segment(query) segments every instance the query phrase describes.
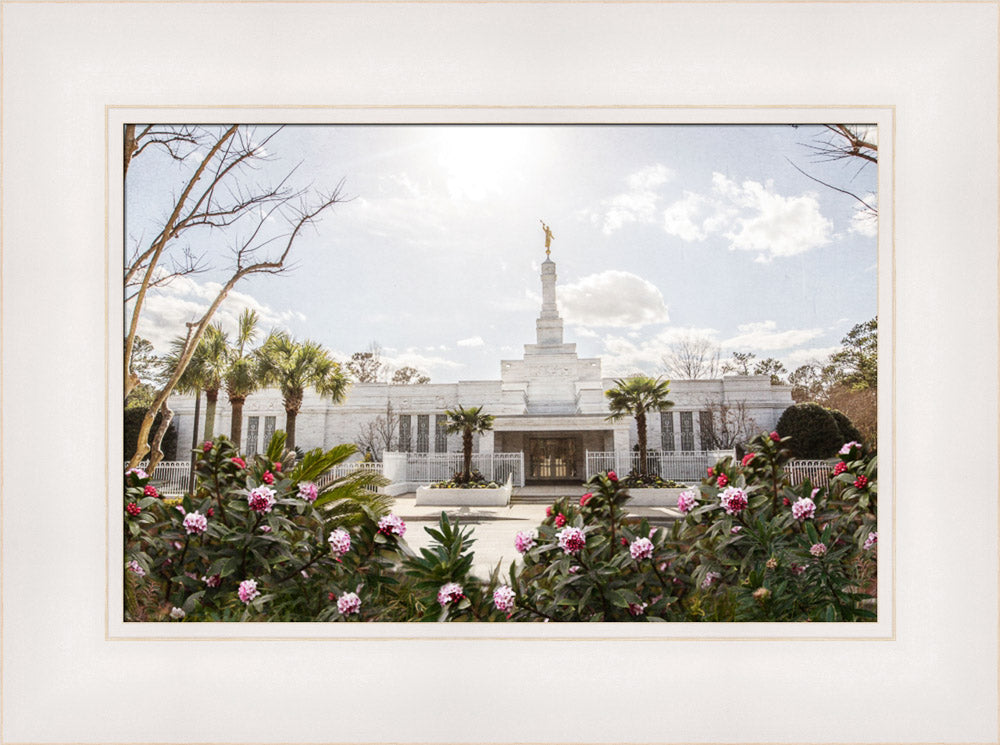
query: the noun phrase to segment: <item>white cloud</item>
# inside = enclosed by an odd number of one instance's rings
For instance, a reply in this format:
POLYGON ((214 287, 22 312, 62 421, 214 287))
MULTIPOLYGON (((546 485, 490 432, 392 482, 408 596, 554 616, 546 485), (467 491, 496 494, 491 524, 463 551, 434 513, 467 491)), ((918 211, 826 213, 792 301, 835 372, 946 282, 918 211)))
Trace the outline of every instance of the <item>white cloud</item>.
POLYGON ((661 197, 656 189, 671 180, 675 175, 672 170, 661 164, 654 164, 631 174, 625 179, 629 190, 603 201, 601 211, 590 216, 595 223, 601 223, 603 232, 608 235, 630 223, 652 223, 656 221, 657 209, 661 197))
MULTIPOLYGON (((223 286, 216 282, 199 282, 188 277, 177 277, 166 286, 155 288, 147 294, 140 321, 138 334, 149 340, 160 353, 168 350, 171 340, 186 333, 186 323, 195 321, 205 313, 223 286)), ((234 336, 238 328, 238 318, 245 308, 255 310, 259 317, 258 329, 262 338, 274 328, 287 329, 289 323, 306 321, 306 316, 298 310, 278 310, 265 305, 252 296, 233 289, 213 315, 211 322, 221 324, 224 331, 234 336)))
POLYGON ((663 358, 668 352, 672 343, 686 339, 706 338, 713 341, 718 337, 718 331, 711 328, 693 328, 669 327, 646 339, 636 341, 624 336, 607 335, 603 340, 604 350, 601 355, 604 374, 611 376, 620 376, 642 371, 648 374, 659 374, 663 366, 663 358))
POLYGON ((849 228, 849 232, 858 234, 867 237, 873 237, 877 236, 878 230, 877 207, 877 194, 869 192, 860 196, 865 202, 875 208, 876 212, 867 208, 860 204, 856 204, 855 210, 852 215, 849 228))
POLYGON ((412 367, 430 376, 434 380, 435 375, 441 375, 465 366, 461 363, 442 357, 425 354, 416 348, 411 348, 401 352, 387 355, 383 349, 382 361, 393 371, 406 366, 412 367))
POLYGON ((783 361, 788 371, 792 372, 800 366, 811 363, 824 363, 830 355, 842 348, 836 345, 828 347, 819 347, 800 349, 792 351, 782 355, 783 361))
POLYGON ((587 276, 573 283, 559 287, 558 292, 559 307, 567 322, 577 326, 618 327, 638 327, 649 324, 664 323, 669 320, 668 310, 660 290, 648 281, 634 274, 618 270, 610 270, 587 276))
POLYGON ((776 322, 769 320, 738 325, 737 329, 740 333, 721 342, 722 346, 728 349, 759 351, 768 351, 789 349, 812 340, 823 334, 823 329, 792 329, 784 331, 778 331, 776 322))
POLYGON ((702 242, 715 233, 727 239, 732 250, 758 251, 757 261, 769 261, 775 257, 793 256, 831 242, 832 222, 821 214, 816 194, 806 193, 796 196, 783 196, 777 193, 771 180, 764 183, 748 180, 739 184, 720 173, 714 173, 712 191, 706 195, 686 191, 683 198, 668 206, 662 213, 664 230, 688 242, 702 242))
POLYGON ((481 347, 485 343, 481 336, 476 336, 456 341, 456 345, 460 347, 481 347))

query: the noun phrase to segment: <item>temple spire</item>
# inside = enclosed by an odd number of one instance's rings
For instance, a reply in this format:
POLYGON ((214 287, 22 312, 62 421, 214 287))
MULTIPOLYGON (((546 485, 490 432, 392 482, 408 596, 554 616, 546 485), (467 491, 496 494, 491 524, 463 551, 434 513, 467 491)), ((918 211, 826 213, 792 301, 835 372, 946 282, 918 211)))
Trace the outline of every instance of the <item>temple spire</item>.
POLYGON ((563 321, 559 315, 556 300, 556 267, 550 256, 550 247, 553 236, 549 226, 541 221, 545 232, 546 252, 547 257, 541 267, 542 299, 541 312, 536 322, 537 345, 549 347, 563 345, 563 321))
POLYGON ((555 238, 549 226, 540 219, 541 224, 545 235, 545 244, 547 260, 549 260, 550 254, 551 241, 555 238))

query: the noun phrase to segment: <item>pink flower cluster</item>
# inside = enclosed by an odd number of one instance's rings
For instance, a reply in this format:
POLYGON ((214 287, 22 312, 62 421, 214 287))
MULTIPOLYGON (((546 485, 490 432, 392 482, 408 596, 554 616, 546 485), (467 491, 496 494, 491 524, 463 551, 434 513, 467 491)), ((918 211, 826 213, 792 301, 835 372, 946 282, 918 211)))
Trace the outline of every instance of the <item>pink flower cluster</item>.
POLYGON ((187 514, 182 522, 187 534, 192 534, 199 535, 204 533, 207 528, 207 520, 206 516, 201 514, 197 510, 187 514))
POLYGON ((238 589, 238 595, 240 600, 246 604, 248 604, 260 595, 260 591, 258 589, 256 580, 252 579, 248 579, 241 582, 238 589))
POLYGON ((336 528, 330 535, 328 539, 333 553, 338 556, 342 556, 350 550, 351 546, 351 536, 349 532, 342 528, 336 528))
POLYGON ((865 540, 863 547, 864 550, 870 550, 877 545, 878 539, 878 532, 869 532, 869 533, 865 540))
POLYGON ((810 548, 810 554, 816 557, 821 557, 827 553, 827 546, 823 543, 815 543, 810 548))
POLYGON ((318 487, 313 482, 301 482, 298 487, 298 496, 303 499, 310 502, 315 502, 318 496, 318 487))
POLYGON ((631 542, 629 549, 631 557, 636 561, 651 558, 653 553, 654 547, 652 542, 647 538, 639 538, 631 542))
POLYGON ((728 515, 736 515, 743 511, 748 505, 748 500, 746 494, 743 490, 736 487, 730 487, 721 492, 719 496, 721 505, 728 515))
POLYGON ((852 449, 856 447, 860 448, 861 445, 862 444, 856 441, 852 441, 843 445, 839 452, 840 455, 849 455, 852 449))
POLYGON ((816 507, 814 501, 810 498, 803 497, 798 499, 791 507, 793 517, 801 521, 813 518, 816 507))
POLYGON ((628 603, 628 610, 631 616, 637 617, 644 614, 648 604, 644 602, 636 604, 637 603, 628 603))
POLYGON ((496 609, 502 612, 509 612, 514 609, 516 594, 512 588, 506 585, 502 585, 493 592, 493 602, 496 609))
POLYGON ((729 479, 724 473, 720 473, 717 479, 717 485, 720 487, 724 487, 728 485, 729 479))
POLYGON ((204 453, 208 453, 212 448, 213 446, 213 442, 211 441, 205 441, 203 444, 202 448, 204 453))
POLYGON ((262 476, 262 481, 267 484, 270 485, 274 483, 275 479, 274 475, 269 471, 265 471, 262 476))
POLYGON ((516 534, 514 544, 516 549, 519 553, 524 554, 536 545, 537 534, 533 531, 520 531, 516 534))
POLYGON ((148 497, 153 497, 155 498, 159 496, 158 492, 156 488, 150 484, 144 487, 144 495, 148 497))
POLYGON ((780 442, 780 436, 776 431, 772 431, 769 436, 770 439, 774 442, 780 442))
POLYGON ((133 468, 126 471, 125 474, 127 476, 133 474, 139 479, 144 479, 148 478, 148 474, 144 470, 140 468, 133 468))
POLYGON ((458 583, 450 582, 441 587, 437 595, 437 601, 443 607, 453 603, 456 603, 465 597, 462 586, 458 583))
POLYGON ((379 532, 388 535, 393 535, 397 537, 402 537, 406 530, 406 523, 394 513, 382 518, 378 522, 378 528, 379 532))
POLYGON ((261 485, 249 492, 248 501, 251 510, 260 514, 269 513, 272 509, 275 502, 275 491, 265 486, 261 485))
POLYGON ((359 596, 355 593, 343 593, 337 600, 337 607, 339 612, 343 615, 359 614, 361 602, 359 596))
POLYGON ((134 517, 139 515, 141 513, 141 509, 135 502, 131 502, 126 505, 126 511, 129 515, 134 517))
POLYGON ((677 506, 679 511, 685 514, 692 510, 697 504, 697 499, 696 495, 693 491, 689 490, 681 493, 678 497, 678 501, 677 506))
POLYGON ((201 579, 206 585, 209 588, 216 588, 220 586, 221 582, 221 574, 215 574, 210 576, 202 576, 201 579))
POLYGON ((558 532, 556 536, 559 546, 566 554, 571 555, 580 551, 585 545, 585 535, 581 529, 573 527, 568 527, 558 532))
POLYGON ((836 464, 833 469, 833 476, 839 475, 847 470, 847 465, 842 461, 836 464))
POLYGON ((618 481, 618 477, 615 471, 612 470, 607 472, 607 478, 612 482, 616 482, 618 481))
POLYGON ((718 572, 711 571, 706 573, 705 577, 701 584, 701 589, 707 589, 713 585, 719 580, 721 579, 721 574, 718 572))
POLYGON ((146 576, 146 572, 136 560, 130 560, 126 565, 127 570, 135 574, 140 577, 146 576))
POLYGON ((555 527, 562 527, 566 525, 567 520, 565 515, 561 513, 556 515, 554 522, 555 527))

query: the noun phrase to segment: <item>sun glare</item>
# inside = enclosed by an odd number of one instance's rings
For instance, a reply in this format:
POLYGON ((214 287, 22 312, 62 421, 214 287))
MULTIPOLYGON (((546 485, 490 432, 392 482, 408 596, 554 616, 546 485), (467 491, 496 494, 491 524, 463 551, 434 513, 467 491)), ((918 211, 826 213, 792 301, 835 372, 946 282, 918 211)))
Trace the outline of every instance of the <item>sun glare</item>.
POLYGON ((507 125, 485 126, 444 126, 436 132, 435 145, 438 152, 437 160, 444 172, 450 197, 460 199, 481 200, 504 189, 514 180, 522 177, 529 163, 537 136, 532 127, 507 125))

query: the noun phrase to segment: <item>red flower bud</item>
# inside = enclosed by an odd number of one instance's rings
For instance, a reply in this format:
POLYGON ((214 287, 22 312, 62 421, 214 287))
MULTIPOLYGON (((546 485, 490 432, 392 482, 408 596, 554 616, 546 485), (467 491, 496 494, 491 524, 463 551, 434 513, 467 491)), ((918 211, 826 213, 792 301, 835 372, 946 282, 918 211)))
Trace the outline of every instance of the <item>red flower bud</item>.
POLYGON ((614 482, 618 482, 618 477, 615 471, 608 471, 607 473, 607 477, 610 481, 614 482))
POLYGON ((775 442, 780 442, 780 438, 781 439, 779 435, 776 431, 772 431, 769 436, 772 441, 775 442))
POLYGON ((580 507, 585 506, 588 501, 592 498, 593 494, 588 492, 587 494, 582 495, 579 501, 580 507))

